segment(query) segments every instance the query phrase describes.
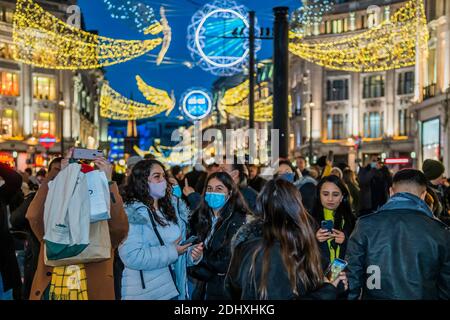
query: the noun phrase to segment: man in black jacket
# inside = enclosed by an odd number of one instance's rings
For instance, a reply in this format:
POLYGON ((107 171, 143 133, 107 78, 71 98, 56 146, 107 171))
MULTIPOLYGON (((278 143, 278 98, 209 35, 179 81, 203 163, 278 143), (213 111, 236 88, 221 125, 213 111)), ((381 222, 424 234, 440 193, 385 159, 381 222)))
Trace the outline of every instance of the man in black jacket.
POLYGON ((14 288, 14 296, 20 296, 21 280, 20 272, 15 252, 15 246, 13 238, 10 234, 8 220, 7 207, 10 203, 14 195, 20 191, 22 183, 22 179, 19 174, 4 164, 0 163, 0 176, 3 184, 0 187, 0 274, 3 292, 0 292, 0 299, 4 293, 14 288))
POLYGON ((410 169, 400 170, 394 177, 391 192, 392 198, 376 212, 360 218, 348 242, 347 253, 349 286, 350 288, 349 299, 357 299, 362 295, 362 299, 450 299, 450 230, 439 220, 434 217, 430 209, 423 200, 426 195, 427 179, 421 171, 410 169))

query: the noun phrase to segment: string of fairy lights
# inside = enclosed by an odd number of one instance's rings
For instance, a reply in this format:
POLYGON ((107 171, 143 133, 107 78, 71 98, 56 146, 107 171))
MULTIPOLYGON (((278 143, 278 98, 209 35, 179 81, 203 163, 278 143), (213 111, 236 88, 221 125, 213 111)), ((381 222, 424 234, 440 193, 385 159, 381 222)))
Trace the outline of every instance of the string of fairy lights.
POLYGON ((152 7, 146 4, 141 1, 131 0, 116 0, 112 1, 108 0, 103 0, 104 3, 107 9, 110 13, 111 18, 121 20, 129 20, 133 22, 135 26, 140 32, 144 33, 148 26, 156 23, 157 21, 152 7))
POLYGON ((135 120, 153 117, 167 110, 170 107, 166 105, 150 104, 146 104, 135 101, 125 97, 112 88, 106 83, 104 83, 101 90, 100 101, 100 113, 102 117, 117 120, 135 120))
MULTIPOLYGON (((163 38, 157 38, 145 40, 118 40, 100 36, 84 31, 65 23, 46 11, 32 0, 17 0, 16 9, 13 20, 13 40, 16 48, 14 58, 19 61, 39 67, 54 69, 93 69, 125 62, 138 57, 157 47, 163 42, 163 38)), ((150 30, 161 30, 160 23, 156 22, 150 30)))
POLYGON ((356 72, 370 72, 390 70, 414 65, 416 58, 416 48, 427 50, 428 36, 427 22, 422 0, 411 0, 394 13, 392 18, 364 32, 350 36, 342 36, 337 40, 332 39, 310 40, 300 33, 290 32, 290 41, 289 48, 292 53, 306 60, 327 68, 332 69, 356 72))
POLYGON ((310 29, 315 25, 319 25, 322 21, 323 15, 330 11, 334 5, 334 1, 330 0, 311 0, 306 3, 308 4, 294 11, 292 20, 292 24, 295 32, 301 34, 307 34, 310 29))

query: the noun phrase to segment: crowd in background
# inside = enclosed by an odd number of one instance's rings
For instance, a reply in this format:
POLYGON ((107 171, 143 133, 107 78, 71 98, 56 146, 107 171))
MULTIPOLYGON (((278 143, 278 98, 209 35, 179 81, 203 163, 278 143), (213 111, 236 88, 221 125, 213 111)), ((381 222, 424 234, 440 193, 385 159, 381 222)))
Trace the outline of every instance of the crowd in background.
POLYGON ((0 299, 90 299, 160 300, 298 299, 450 299, 450 182, 444 177, 445 169, 441 162, 429 159, 424 161, 421 170, 405 169, 393 174, 380 158, 373 157, 354 171, 345 163, 335 163, 325 155, 309 167, 305 158, 300 155, 293 160, 280 160, 275 169, 240 163, 236 157, 232 163, 197 164, 190 169, 177 166, 168 168, 154 158, 128 157, 126 175, 113 174, 111 165, 104 159, 95 159, 95 167, 108 177, 111 196, 111 218, 108 222, 112 251, 111 258, 101 262, 77 266, 83 271, 82 288, 74 289, 65 286, 57 292, 55 282, 68 275, 67 266, 57 271, 45 264, 43 248, 45 230, 43 220, 44 205, 51 181, 70 163, 68 158, 54 158, 46 169, 33 174, 30 169, 20 173, 0 163, 0 299), (348 268, 331 282, 325 276, 328 267, 336 258, 348 261, 348 268), (323 228, 322 222, 332 220, 332 230, 323 228))

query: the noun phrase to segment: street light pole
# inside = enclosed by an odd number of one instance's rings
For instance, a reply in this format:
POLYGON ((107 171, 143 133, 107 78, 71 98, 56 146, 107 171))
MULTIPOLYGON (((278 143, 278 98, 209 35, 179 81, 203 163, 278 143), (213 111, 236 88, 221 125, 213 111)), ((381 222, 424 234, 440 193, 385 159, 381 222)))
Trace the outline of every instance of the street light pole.
POLYGON ((311 166, 313 162, 313 139, 312 135, 313 129, 313 111, 314 103, 312 102, 309 103, 310 115, 310 121, 309 140, 309 160, 311 166))
POLYGON ((273 90, 273 129, 279 130, 279 158, 288 158, 289 154, 289 109, 288 101, 289 89, 288 85, 289 79, 289 52, 288 47, 289 41, 288 34, 289 30, 288 17, 289 7, 277 7, 273 9, 275 17, 274 22, 274 67, 273 90))
POLYGON ((59 106, 60 110, 60 122, 61 120, 60 127, 60 136, 61 152, 61 156, 64 157, 64 114, 65 102, 63 97, 63 93, 61 91, 60 96, 59 106))
POLYGON ((249 129, 254 129, 255 127, 254 113, 255 95, 255 12, 250 10, 249 15, 249 100, 249 129))

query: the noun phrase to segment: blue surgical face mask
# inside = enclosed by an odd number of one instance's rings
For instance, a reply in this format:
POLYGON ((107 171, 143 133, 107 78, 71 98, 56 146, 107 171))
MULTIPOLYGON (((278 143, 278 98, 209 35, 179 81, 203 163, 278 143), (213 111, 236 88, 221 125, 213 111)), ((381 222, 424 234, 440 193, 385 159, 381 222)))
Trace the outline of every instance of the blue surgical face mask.
POLYGON ((157 183, 149 183, 149 191, 150 195, 152 198, 157 200, 162 198, 165 196, 167 187, 167 181, 165 180, 161 181, 163 182, 157 183))
POLYGON ((182 191, 179 185, 176 185, 172 186, 172 194, 176 197, 181 198, 182 196, 182 191))
POLYGON ((372 167, 370 168, 377 168, 377 163, 375 162, 371 162, 370 166, 372 167))
POLYGON ((205 200, 210 208, 214 210, 220 209, 221 208, 226 204, 227 200, 227 195, 223 193, 219 193, 207 192, 205 195, 205 200))
POLYGON ((289 182, 293 183, 295 178, 295 173, 285 173, 280 175, 280 178, 289 182))

